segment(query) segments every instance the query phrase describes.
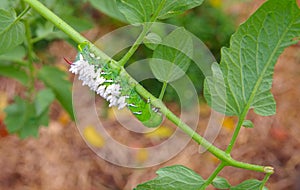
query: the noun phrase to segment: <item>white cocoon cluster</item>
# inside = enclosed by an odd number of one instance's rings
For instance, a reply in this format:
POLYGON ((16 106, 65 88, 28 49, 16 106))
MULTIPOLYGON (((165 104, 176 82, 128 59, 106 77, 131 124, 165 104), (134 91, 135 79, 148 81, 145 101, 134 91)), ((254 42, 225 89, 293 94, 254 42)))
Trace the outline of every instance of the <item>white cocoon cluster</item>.
POLYGON ((80 54, 79 59, 71 64, 71 69, 70 67, 69 71, 79 76, 78 78, 83 81, 82 85, 87 85, 90 89, 94 91, 105 99, 110 103, 109 107, 115 106, 119 109, 123 108, 127 105, 126 100, 126 96, 122 96, 121 93, 121 89, 120 84, 115 83, 113 80, 107 80, 102 76, 100 76, 106 74, 102 72, 101 68, 97 68, 93 65, 89 64, 88 62, 84 60, 83 56, 80 54))

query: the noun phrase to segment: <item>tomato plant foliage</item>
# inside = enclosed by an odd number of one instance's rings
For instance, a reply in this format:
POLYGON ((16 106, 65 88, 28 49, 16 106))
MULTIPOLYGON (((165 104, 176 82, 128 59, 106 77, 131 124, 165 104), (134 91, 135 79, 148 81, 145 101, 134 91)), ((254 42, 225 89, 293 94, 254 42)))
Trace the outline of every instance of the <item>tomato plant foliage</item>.
MULTIPOLYGON (((231 38, 229 47, 222 48, 220 64, 214 62, 211 66, 212 75, 205 79, 204 95, 209 105, 215 110, 230 116, 238 116, 239 120, 231 141, 227 149, 223 151, 214 146, 189 128, 159 101, 155 106, 169 119, 189 135, 198 143, 202 145, 222 161, 213 174, 206 181, 199 175, 187 167, 179 165, 165 167, 158 170, 156 178, 139 185, 134 189, 139 190, 149 189, 154 190, 175 190, 204 189, 210 184, 219 189, 241 190, 245 189, 254 190, 265 189, 264 185, 273 172, 273 168, 243 163, 235 160, 229 156, 238 134, 240 127, 254 128, 251 120, 245 120, 248 111, 253 108, 255 113, 264 116, 274 115, 276 111, 276 104, 271 91, 275 63, 285 48, 298 42, 300 35, 300 11, 295 0, 268 0, 245 22, 238 29, 231 38), (266 173, 264 180, 249 179, 233 187, 225 178, 217 175, 225 166, 232 166, 266 173)), ((48 124, 49 117, 48 113, 51 104, 56 98, 69 113, 73 117, 71 101, 71 84, 66 79, 66 74, 57 68, 44 65, 40 70, 33 65, 36 58, 34 51, 34 44, 42 39, 66 38, 55 31, 54 25, 62 30, 76 42, 89 44, 92 52, 96 48, 70 27, 62 24, 63 22, 39 2, 35 0, 25 0, 22 4, 23 12, 17 14, 13 11, 0 10, 0 54, 6 54, 0 56, 0 60, 9 60, 7 64, 0 63, 0 74, 16 79, 28 88, 29 93, 25 99, 16 96, 15 102, 5 109, 6 114, 5 123, 10 133, 17 133, 22 139, 31 136, 37 136, 39 126, 48 124), (45 24, 38 23, 35 28, 30 28, 30 20, 23 19, 30 9, 25 6, 25 1, 38 12, 47 11, 49 15, 41 14, 50 21, 45 24), (45 89, 36 91, 34 73, 38 73, 38 79, 44 83, 45 89), (17 56, 10 56, 12 48, 18 53, 12 54, 17 56), (24 54, 24 46, 28 53, 24 54)), ((143 26, 143 30, 133 46, 120 61, 110 60, 105 66, 115 65, 111 69, 118 67, 124 76, 123 67, 143 41, 147 41, 146 46, 153 51, 153 58, 157 59, 151 67, 154 74, 159 81, 166 84, 179 78, 188 70, 191 62, 190 57, 194 54, 191 37, 184 28, 177 29, 163 38, 155 34, 149 34, 151 23, 172 17, 202 4, 203 0, 111 0, 109 4, 104 0, 89 0, 94 6, 115 18, 128 23, 143 26), (160 62, 161 58, 173 65, 164 66, 160 62), (173 46, 182 46, 182 51, 174 50, 173 46)), ((151 110, 150 99, 158 100, 138 84, 134 82, 136 93, 145 98, 150 96, 149 103, 145 103, 151 110)), ((85 29, 91 26, 89 22, 82 22, 78 29, 85 29)), ((66 20, 76 24, 77 19, 64 16, 66 20)), ((131 106, 135 104, 142 98, 132 98, 131 106)), ((98 56, 106 55, 98 49, 98 56)), ((127 80, 132 79, 126 74, 127 80)), ((134 112, 138 112, 132 108, 134 112)))
POLYGON ((293 39, 300 36, 300 14, 298 6, 294 0, 280 1, 282 0, 270 0, 263 5, 243 24, 239 28, 236 33, 232 36, 229 48, 222 48, 220 67, 214 64, 213 71, 216 74, 222 73, 224 78, 224 84, 226 88, 226 96, 217 89, 213 89, 218 81, 216 78, 207 78, 205 88, 205 96, 209 104, 218 111, 226 110, 226 115, 235 115, 239 116, 246 113, 250 108, 254 108, 254 110, 257 114, 265 116, 275 114, 276 110, 276 103, 270 91, 272 83, 272 79, 274 66, 279 55, 283 52, 284 48, 298 41, 293 39), (211 102, 212 96, 215 104, 211 102))
MULTIPOLYGON (((290 0, 285 1, 277 0, 270 0, 265 3, 243 24, 239 28, 236 33, 232 36, 229 48, 224 47, 221 52, 221 58, 220 65, 216 63, 212 65, 212 69, 213 75, 206 78, 204 92, 205 97, 209 105, 215 110, 225 114, 238 116, 243 119, 252 107, 257 114, 264 116, 275 114, 276 110, 276 103, 270 91, 272 83, 272 79, 274 70, 274 66, 279 56, 287 46, 297 43, 300 35, 300 12, 295 0, 290 0), (221 84, 225 88, 219 88, 221 84)), ((260 180, 247 180, 236 186, 229 188, 235 190, 240 189, 250 189, 257 190, 262 188, 263 184, 260 180)), ((164 184, 163 188, 157 185, 152 187, 152 189, 173 189, 173 183, 184 181, 184 175, 179 175, 172 184, 159 177, 157 183, 164 184)), ((211 183, 217 187, 221 187, 228 188, 229 184, 219 180, 211 183)), ((248 127, 253 127, 252 122, 247 120, 241 123, 248 127)), ((154 181, 151 181, 137 187, 147 187, 154 181)), ((184 172, 177 168, 179 173, 184 172)), ((192 184, 186 184, 186 188, 192 184)), ((165 171, 163 167, 160 172, 165 171)))

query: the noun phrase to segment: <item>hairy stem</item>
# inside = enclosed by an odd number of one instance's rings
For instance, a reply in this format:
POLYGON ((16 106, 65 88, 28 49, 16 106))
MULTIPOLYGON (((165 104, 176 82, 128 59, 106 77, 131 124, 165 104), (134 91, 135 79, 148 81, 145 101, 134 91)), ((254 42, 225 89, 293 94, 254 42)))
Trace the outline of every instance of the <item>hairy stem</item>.
POLYGON ((65 33, 78 44, 87 43, 95 54, 103 59, 110 60, 112 65, 120 69, 120 74, 121 74, 129 78, 132 85, 136 89, 139 94, 145 98, 150 98, 152 104, 156 107, 160 108, 160 111, 171 121, 175 124, 196 142, 201 145, 214 155, 225 163, 229 166, 250 170, 272 174, 274 168, 245 163, 235 160, 228 154, 222 150, 213 145, 208 141, 198 134, 195 131, 182 121, 163 104, 161 100, 160 100, 155 97, 145 89, 138 83, 127 73, 123 67, 116 66, 116 62, 109 57, 80 34, 70 26, 52 12, 46 7, 37 0, 23 0, 44 17, 51 22, 65 33))

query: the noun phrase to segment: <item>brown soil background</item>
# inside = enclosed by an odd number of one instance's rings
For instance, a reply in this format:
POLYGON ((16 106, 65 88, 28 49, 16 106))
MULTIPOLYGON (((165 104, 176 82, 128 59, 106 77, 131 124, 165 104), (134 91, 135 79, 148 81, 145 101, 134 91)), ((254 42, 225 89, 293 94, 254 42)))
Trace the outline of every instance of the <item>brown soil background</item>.
MULTIPOLYGON (((176 164, 182 164, 194 170, 206 179, 219 162, 210 153, 199 154, 197 143, 191 142, 179 155, 167 162, 151 168, 137 169, 124 168, 113 165, 98 157, 83 141, 74 123, 68 122, 59 106, 55 103, 51 112, 52 119, 48 128, 42 128, 38 139, 31 138, 24 140, 20 140, 15 136, 0 137, 0 190, 70 190, 116 190, 123 189, 128 190, 133 188, 139 183, 155 177, 155 171, 161 167, 176 164)), ((270 117, 260 117, 250 112, 248 117, 252 119, 255 125, 255 129, 242 129, 232 155, 235 159, 251 163, 274 166, 276 172, 271 177, 267 185, 270 190, 300 190, 300 184, 300 104, 300 44, 288 48, 280 57, 275 68, 274 81, 272 90, 277 103, 277 114, 270 117)), ((251 178, 263 179, 263 175, 259 173, 246 171, 234 168, 225 168, 220 175, 226 177, 234 185, 246 179, 251 178)), ((76 51, 64 42, 54 42, 49 49, 49 53, 57 58, 57 65, 64 65, 63 57, 73 57, 76 51)), ((262 1, 253 1, 245 3, 239 3, 229 9, 233 13, 239 15, 242 21, 258 7, 262 1)), ((20 93, 23 89, 16 83, 8 79, 1 78, 0 91, 10 97, 20 93)), ((232 130, 223 128, 214 144, 221 148, 225 148, 230 138, 232 130)), ((202 133, 209 117, 210 108, 206 107, 200 117, 198 133, 202 133)), ((84 34, 92 40, 106 31, 95 29, 84 34)), ((117 131, 114 135, 131 142, 129 133, 121 133, 117 131)), ((111 129, 121 127, 111 120, 111 129)), ((12 97, 7 99, 11 101, 12 97)))

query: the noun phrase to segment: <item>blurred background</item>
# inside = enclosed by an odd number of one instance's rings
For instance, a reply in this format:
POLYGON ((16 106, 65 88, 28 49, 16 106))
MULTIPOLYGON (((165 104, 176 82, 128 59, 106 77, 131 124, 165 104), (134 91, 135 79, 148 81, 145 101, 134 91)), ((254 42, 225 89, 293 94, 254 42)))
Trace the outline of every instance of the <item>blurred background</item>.
MULTIPOLYGON (((106 190, 133 189, 137 184, 156 177, 155 171, 161 167, 176 164, 182 164, 194 170, 204 178, 208 177, 220 161, 209 153, 198 154, 199 146, 191 141, 185 149, 169 161, 150 168, 138 169, 125 168, 111 164, 100 158, 89 148, 80 135, 73 120, 71 89, 73 75, 68 73, 68 65, 63 58, 73 60, 76 56, 76 44, 51 24, 32 11, 30 15, 29 24, 32 37, 32 47, 35 53, 31 55, 26 54, 26 42, 0 56, 0 190, 15 189, 47 189, 56 190, 71 189, 106 190), (32 94, 38 94, 35 99, 40 101, 49 100, 49 103, 39 117, 33 117, 30 111, 32 107, 30 98, 32 94), (10 122, 24 127, 16 129, 8 128, 3 121, 9 117, 10 122), (27 67, 25 60, 30 58, 34 63, 33 68, 27 67), (40 92, 45 89, 49 93, 45 97, 40 92), (24 118, 21 111, 28 113, 24 118), (23 73, 29 73, 30 77, 23 73)), ((251 112, 247 116, 256 124, 254 129, 242 129, 232 154, 235 159, 251 163, 275 166, 275 174, 270 177, 267 187, 272 190, 299 190, 300 168, 300 130, 299 126, 300 90, 300 43, 286 49, 279 59, 275 67, 274 80, 272 91, 277 103, 277 114, 269 117, 260 117, 251 112)), ((229 45, 230 37, 239 25, 249 17, 264 1, 260 0, 207 0, 203 5, 166 21, 168 23, 184 27, 204 42, 219 62, 220 56, 220 47, 229 45)), ((94 41, 105 34, 126 24, 103 13, 103 7, 97 5, 96 0, 69 0, 65 1, 55 0, 42 0, 46 5, 68 23, 90 40, 94 41)), ((165 122, 160 129, 147 135, 133 133, 122 128, 115 119, 113 112, 104 106, 101 99, 97 98, 101 110, 101 116, 105 121, 108 133, 119 141, 131 147, 140 147, 151 146, 163 142, 173 134, 174 128, 170 122, 165 122)), ((211 112, 202 95, 202 90, 204 77, 200 70, 192 67, 188 69, 187 74, 195 85, 198 94, 201 107, 197 132, 203 134, 207 125, 211 112)), ((220 175, 227 178, 233 186, 249 178, 263 179, 263 174, 233 168, 225 168, 220 175)), ((214 144, 222 149, 227 147, 237 119, 233 117, 226 117, 222 122, 222 128, 214 144)), ((164 100, 169 108, 176 113, 180 113, 179 100, 171 86, 167 91, 164 100)), ((162 85, 155 80, 145 80, 142 84, 154 94, 159 94, 162 85)), ((131 156, 138 162, 143 163, 150 157, 147 151, 142 149, 131 156)), ((139 60, 144 57, 151 56, 151 52, 145 47, 141 46, 131 61, 139 60)), ((11 7, 17 7, 18 1, 1 0, 0 8, 7 10, 11 7)), ((103 139, 98 146, 109 146, 103 139)), ((17 8, 17 13, 21 12, 22 8, 17 8)), ((97 138, 101 138, 101 133, 97 138)))

